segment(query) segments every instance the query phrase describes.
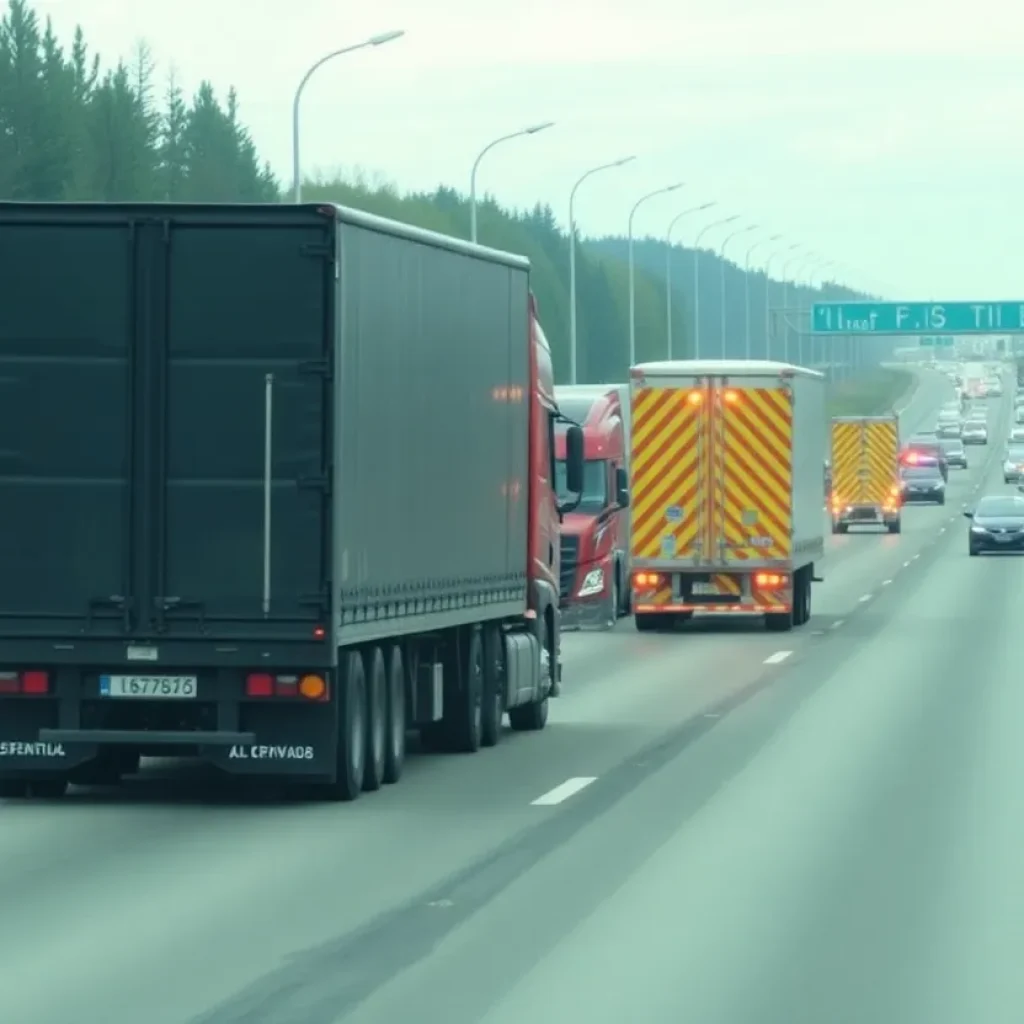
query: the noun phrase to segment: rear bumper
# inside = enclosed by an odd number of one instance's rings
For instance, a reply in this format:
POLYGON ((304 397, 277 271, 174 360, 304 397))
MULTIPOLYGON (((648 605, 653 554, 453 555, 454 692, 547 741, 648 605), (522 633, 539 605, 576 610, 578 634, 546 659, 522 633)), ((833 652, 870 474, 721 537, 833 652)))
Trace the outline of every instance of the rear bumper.
POLYGON ((945 495, 945 490, 930 490, 932 491, 910 492, 906 492, 902 499, 904 504, 929 503, 943 502, 945 495))
MULTIPOLYGON (((334 781, 337 763, 338 723, 333 674, 326 674, 332 699, 316 702, 293 697, 246 698, 244 671, 192 670, 199 680, 195 699, 106 698, 100 694, 96 670, 63 668, 53 674, 51 695, 0 695, 0 779, 36 778, 47 773, 76 776, 111 754, 195 758, 234 776, 301 777, 308 781, 334 781)), ((111 666, 106 671, 129 673, 139 667, 111 666)))
POLYGON ((833 521, 838 524, 849 525, 871 525, 886 524, 900 521, 900 509, 886 510, 883 506, 875 505, 853 506, 833 515, 833 521))

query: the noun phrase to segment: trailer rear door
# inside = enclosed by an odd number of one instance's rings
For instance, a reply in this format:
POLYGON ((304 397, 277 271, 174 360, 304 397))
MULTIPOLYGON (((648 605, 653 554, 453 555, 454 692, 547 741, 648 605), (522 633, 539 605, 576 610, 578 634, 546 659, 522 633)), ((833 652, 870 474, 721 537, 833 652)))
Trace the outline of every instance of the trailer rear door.
POLYGON ((309 208, 41 206, 0 206, 0 277, 5 285, 0 317, 0 511, 0 635, 31 633, 122 636, 308 636, 328 614, 329 384, 333 346, 334 220, 309 208))

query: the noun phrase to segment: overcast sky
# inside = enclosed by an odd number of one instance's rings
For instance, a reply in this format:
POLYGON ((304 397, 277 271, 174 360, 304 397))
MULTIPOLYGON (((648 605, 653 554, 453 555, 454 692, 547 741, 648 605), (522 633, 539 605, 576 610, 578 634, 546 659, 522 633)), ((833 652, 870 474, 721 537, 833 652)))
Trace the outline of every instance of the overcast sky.
MULTIPOLYGON (((372 4, 327 0, 141 0, 34 0, 36 11, 51 15, 63 39, 81 22, 90 43, 108 62, 128 54, 143 36, 166 73, 172 65, 189 90, 206 76, 222 91, 234 84, 260 152, 290 181, 291 102, 298 79, 321 54, 391 29, 405 29, 404 39, 327 63, 310 82, 303 103, 302 155, 306 173, 358 168, 412 190, 446 183, 466 191, 474 155, 492 138, 538 122, 555 121, 553 129, 496 148, 481 166, 479 186, 511 206, 550 202, 564 223, 571 183, 588 167, 631 154, 634 164, 593 177, 579 193, 577 212, 581 232, 625 234, 629 208, 644 193, 682 179, 686 189, 647 202, 637 215, 636 232, 663 235, 668 219, 692 204, 717 202, 703 218, 736 214, 836 262, 840 279, 895 299, 1024 299, 1024 167, 1024 61, 1024 7, 1011 0, 863 0, 855 4, 810 0, 379 0, 372 4)), ((683 222, 680 238, 689 242, 702 221, 683 222)), ((743 256, 739 240, 729 254, 743 256)))

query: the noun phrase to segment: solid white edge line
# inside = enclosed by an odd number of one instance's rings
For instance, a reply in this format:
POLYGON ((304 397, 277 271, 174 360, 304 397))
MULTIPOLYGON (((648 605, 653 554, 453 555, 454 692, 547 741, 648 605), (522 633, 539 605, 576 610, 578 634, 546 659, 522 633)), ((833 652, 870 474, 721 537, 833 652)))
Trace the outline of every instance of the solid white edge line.
POLYGON ((596 781, 598 777, 573 777, 560 784, 531 802, 532 806, 551 806, 560 804, 596 781))
POLYGON ((786 660, 793 652, 790 650, 784 650, 782 651, 778 651, 765 658, 763 664, 770 665, 778 664, 786 660))

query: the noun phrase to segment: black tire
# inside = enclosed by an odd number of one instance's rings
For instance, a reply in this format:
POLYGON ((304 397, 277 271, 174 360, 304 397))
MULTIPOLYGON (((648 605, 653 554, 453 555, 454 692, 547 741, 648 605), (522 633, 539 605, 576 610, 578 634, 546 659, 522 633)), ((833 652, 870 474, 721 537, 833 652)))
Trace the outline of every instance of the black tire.
POLYGON ((28 783, 22 780, 6 780, 0 782, 0 799, 22 799, 28 796, 28 783))
POLYGON ((765 616, 765 625, 767 630, 773 632, 781 632, 793 630, 795 623, 795 615, 796 611, 795 607, 786 612, 779 612, 767 613, 765 616))
POLYGON ((481 745, 485 747, 492 747, 498 744, 501 738, 504 718, 506 678, 505 671, 505 646, 504 637, 499 627, 491 625, 484 628, 483 637, 483 687, 481 745))
POLYGON ((969 556, 974 557, 979 556, 979 550, 970 546, 969 551, 969 556))
POLYGON ((944 506, 946 502, 945 499, 945 495, 938 500, 937 504, 941 506, 944 506))
POLYGON ((455 688, 445 688, 446 711, 445 716, 446 728, 454 752, 473 753, 481 747, 483 715, 483 644, 480 628, 472 627, 465 633, 466 641, 459 660, 455 688))
POLYGON ((65 777, 55 777, 30 781, 28 785, 29 796, 36 799, 49 800, 59 799, 65 796, 69 787, 69 780, 65 777))
POLYGON ((356 800, 362 791, 366 762, 366 684, 363 660, 358 651, 347 651, 343 657, 338 673, 338 723, 336 781, 317 787, 318 793, 328 800, 348 802, 356 800))
POLYGON ((891 534, 901 534, 901 521, 899 520, 888 523, 888 532, 891 534))
POLYGON ((836 524, 835 532, 839 534, 848 534, 849 524, 845 523, 836 524))
POLYGON ((396 784, 403 774, 406 752, 406 733, 407 729, 405 695, 405 672, 401 649, 397 644, 391 648, 387 661, 387 741, 383 781, 387 784, 396 784))
POLYGON ((363 792, 374 792, 383 785, 387 752, 388 721, 387 672, 383 654, 379 647, 374 646, 365 650, 364 667, 366 698, 365 726, 366 730, 365 761, 362 785, 363 792))
POLYGON ((656 632, 670 628, 674 621, 671 613, 647 612, 647 613, 634 613, 635 629, 640 632, 656 632))

